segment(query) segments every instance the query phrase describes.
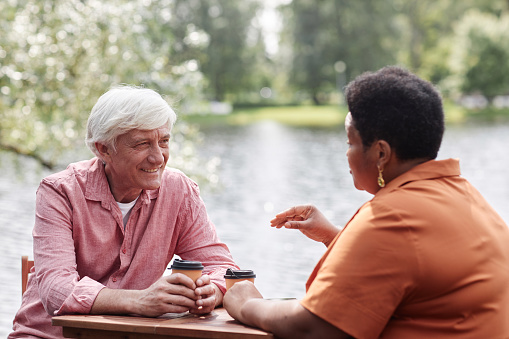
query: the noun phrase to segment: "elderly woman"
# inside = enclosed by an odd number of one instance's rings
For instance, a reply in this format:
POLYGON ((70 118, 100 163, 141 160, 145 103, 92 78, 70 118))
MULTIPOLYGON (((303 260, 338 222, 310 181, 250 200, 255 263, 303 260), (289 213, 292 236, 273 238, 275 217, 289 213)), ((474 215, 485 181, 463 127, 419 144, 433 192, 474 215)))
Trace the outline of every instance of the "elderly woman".
POLYGON ((219 240, 214 226, 209 219, 197 185, 181 172, 167 167, 171 129, 176 119, 175 113, 161 96, 152 90, 125 86, 112 89, 100 97, 93 108, 88 121, 86 142, 96 157, 90 160, 72 164, 65 170, 45 178, 37 191, 35 227, 33 231, 35 271, 31 276, 9 338, 62 338, 62 329, 51 325, 51 316, 67 314, 135 314, 153 317, 172 312, 207 313, 222 302, 225 285, 223 275, 228 267, 237 268, 226 246, 219 240), (183 259, 203 262, 204 274, 195 282, 183 274, 162 275, 175 253, 183 259))
POLYGON ((509 331, 509 231, 505 223, 468 181, 461 177, 458 160, 436 160, 444 129, 444 119, 440 96, 432 85, 399 68, 387 67, 377 72, 362 75, 347 86, 346 96, 350 112, 345 121, 348 143, 347 156, 355 187, 373 194, 373 199, 362 206, 340 233, 314 206, 297 206, 278 214, 271 226, 298 229, 310 238, 325 243, 327 250, 309 278, 305 297, 300 301, 265 301, 252 284, 245 282, 234 285, 225 295, 224 306, 233 317, 244 323, 270 331, 282 338, 469 338, 508 338, 509 331))

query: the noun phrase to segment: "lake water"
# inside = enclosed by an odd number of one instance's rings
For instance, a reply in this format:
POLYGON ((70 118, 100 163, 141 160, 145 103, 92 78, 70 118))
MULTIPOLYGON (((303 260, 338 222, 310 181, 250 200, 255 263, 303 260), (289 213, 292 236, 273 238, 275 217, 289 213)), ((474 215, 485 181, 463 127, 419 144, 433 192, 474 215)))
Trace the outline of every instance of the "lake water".
MULTIPOLYGON (((202 196, 222 241, 228 245, 236 261, 242 269, 253 269, 257 274, 256 285, 265 297, 302 297, 305 292, 305 281, 325 249, 324 245, 310 241, 298 231, 270 228, 270 221, 276 213, 296 204, 314 203, 337 225, 344 225, 360 205, 371 197, 368 193, 357 191, 353 186, 346 159, 346 137, 343 128, 325 129, 296 128, 269 121, 263 121, 247 126, 209 127, 202 129, 204 141, 199 147, 200 157, 206 160, 215 157, 222 159, 218 168, 219 184, 215 189, 202 185, 202 196)), ((31 232, 34 220, 35 191, 41 178, 49 174, 30 161, 15 162, 13 156, 2 154, 0 158, 0 268, 2 275, 0 282, 0 337, 6 337, 12 325, 12 319, 21 302, 20 273, 20 256, 24 254, 32 255, 32 243, 31 232)), ((463 175, 475 185, 505 220, 509 222, 509 186, 507 145, 509 145, 509 124, 477 124, 473 125, 448 126, 439 158, 460 158, 463 175)))

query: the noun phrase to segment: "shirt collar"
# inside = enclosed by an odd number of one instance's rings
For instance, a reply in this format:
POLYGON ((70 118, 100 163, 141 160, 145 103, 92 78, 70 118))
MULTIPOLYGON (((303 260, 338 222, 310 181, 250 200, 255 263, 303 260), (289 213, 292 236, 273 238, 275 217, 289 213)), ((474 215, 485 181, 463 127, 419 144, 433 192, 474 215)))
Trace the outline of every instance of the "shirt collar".
POLYGON ((462 175, 461 173, 458 159, 447 159, 445 160, 433 160, 427 161, 414 167, 408 171, 397 177, 388 183, 385 188, 381 189, 376 195, 382 194, 385 192, 389 192, 408 183, 419 180, 427 180, 445 177, 456 176, 462 175))
MULTIPOLYGON (((85 198, 89 200, 98 201, 102 202, 103 207, 108 208, 110 203, 116 202, 111 192, 105 171, 103 162, 99 159, 95 158, 87 173, 86 186, 85 198)), ((138 199, 144 204, 148 204, 151 199, 157 198, 159 189, 147 191, 143 190, 138 199)))

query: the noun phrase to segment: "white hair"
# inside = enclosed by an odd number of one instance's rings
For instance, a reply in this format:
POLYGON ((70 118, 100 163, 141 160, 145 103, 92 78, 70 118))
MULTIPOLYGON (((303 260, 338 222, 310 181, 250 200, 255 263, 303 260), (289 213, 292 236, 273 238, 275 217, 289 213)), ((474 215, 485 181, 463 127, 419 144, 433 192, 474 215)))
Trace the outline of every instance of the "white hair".
POLYGON ((87 130, 85 143, 96 156, 101 157, 95 145, 96 142, 102 143, 115 149, 115 144, 117 137, 133 129, 150 130, 158 128, 166 124, 170 130, 173 126, 177 118, 175 113, 168 103, 164 100, 160 94, 150 89, 124 85, 112 88, 101 96, 92 109, 87 124, 87 130))

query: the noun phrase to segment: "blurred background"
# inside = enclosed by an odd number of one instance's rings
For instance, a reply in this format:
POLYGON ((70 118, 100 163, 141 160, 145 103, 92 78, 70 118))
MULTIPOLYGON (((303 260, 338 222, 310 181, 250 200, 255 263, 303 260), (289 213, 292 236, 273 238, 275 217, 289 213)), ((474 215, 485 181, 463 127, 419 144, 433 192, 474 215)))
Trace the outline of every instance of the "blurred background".
POLYGON ((180 117, 173 131, 170 166, 181 169, 199 183, 205 203, 222 241, 227 244, 240 267, 257 272, 256 284, 265 297, 303 297, 307 278, 326 247, 310 241, 297 231, 271 229, 268 224, 276 213, 295 204, 314 203, 336 224, 342 227, 370 195, 353 188, 346 160, 346 138, 343 126, 346 110, 342 88, 357 75, 389 65, 401 65, 435 84, 443 94, 447 128, 439 158, 460 157, 463 175, 475 185, 507 222, 509 218, 509 179, 505 170, 509 165, 506 147, 509 143, 509 0, 376 1, 314 0, 3 0, 0 4, 0 233, 0 335, 6 337, 21 301, 20 256, 33 254, 31 232, 34 220, 35 193, 41 178, 66 167, 68 163, 93 157, 84 144, 84 128, 91 108, 100 95, 114 84, 133 84, 152 88, 164 95, 180 117))

